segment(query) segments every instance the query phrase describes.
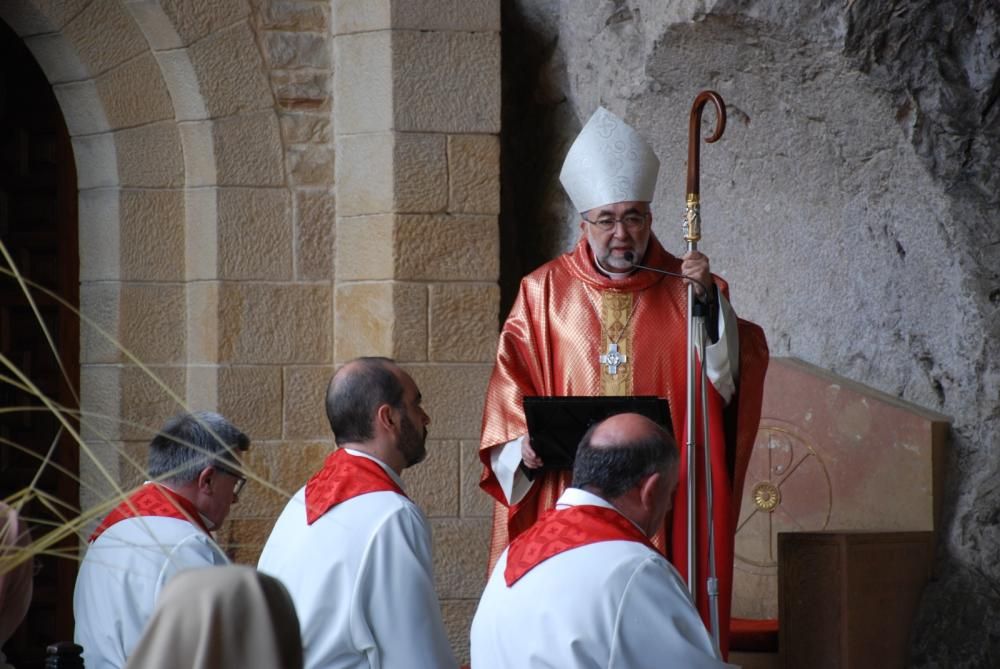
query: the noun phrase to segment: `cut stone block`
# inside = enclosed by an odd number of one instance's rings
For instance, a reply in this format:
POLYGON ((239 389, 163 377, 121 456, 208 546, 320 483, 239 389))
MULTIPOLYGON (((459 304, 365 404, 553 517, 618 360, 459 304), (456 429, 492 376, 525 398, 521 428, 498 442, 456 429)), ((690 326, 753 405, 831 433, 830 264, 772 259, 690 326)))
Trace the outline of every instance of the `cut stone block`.
POLYGON ((492 362, 495 356, 497 341, 497 314, 499 310, 499 288, 496 284, 462 283, 446 283, 430 285, 429 355, 431 360, 445 362, 492 362))
POLYGON ((431 526, 434 549, 434 570, 438 594, 441 598, 478 599, 482 592, 487 577, 485 566, 487 562, 489 543, 490 519, 431 519, 431 526))
POLYGON ((152 53, 146 53, 112 69, 96 78, 95 84, 106 114, 110 127, 114 129, 138 126, 174 118, 174 109, 158 63, 152 53))
POLYGON ((449 213, 500 214, 500 147, 499 138, 495 135, 457 135, 448 137, 449 213))
POLYGON ((121 186, 177 188, 183 185, 185 180, 185 170, 181 139, 177 125, 170 120, 134 128, 121 130, 115 133, 118 169, 121 186))
POLYGON ((326 190, 296 191, 295 200, 295 237, 294 242, 296 278, 302 280, 328 280, 333 278, 334 270, 336 211, 334 195, 326 190))
POLYGON ((338 362, 365 355, 385 355, 401 361, 426 361, 427 313, 427 287, 417 283, 379 282, 375 283, 342 283, 337 286, 336 310, 338 325, 336 336, 336 355, 338 362))
POLYGON ((284 161, 279 125, 273 111, 269 110, 218 119, 213 124, 213 135, 216 158, 217 180, 220 185, 285 186, 284 161))
POLYGON ((493 499, 478 486, 483 468, 479 455, 479 440, 462 440, 460 444, 461 484, 460 513, 462 517, 492 517, 493 509, 493 499))
POLYGON ((282 376, 280 367, 270 366, 231 366, 220 368, 218 372, 218 411, 249 437, 253 441, 280 438, 282 426, 282 376))
POLYGON ((127 189, 120 191, 120 278, 124 280, 158 281, 181 280, 185 277, 185 202, 183 190, 127 189))
POLYGON ((184 44, 191 44, 212 33, 231 25, 250 13, 251 4, 243 0, 215 0, 208 2, 201 0, 163 0, 158 3, 169 21, 184 44))
MULTIPOLYGON (((149 48, 142 32, 128 11, 124 2, 89 2, 62 28, 79 55, 80 60, 91 75, 96 76, 118 64, 123 63, 149 48)), ((58 5, 64 3, 52 3, 58 5)))
POLYGON ((270 107, 272 98, 254 33, 246 22, 240 22, 212 34, 192 45, 189 50, 190 61, 197 76, 199 89, 210 117, 214 118, 238 114, 270 107))
POLYGON ((292 278, 293 235, 291 194, 284 188, 221 188, 217 193, 218 229, 218 266, 221 279, 244 279, 287 280, 292 278))
POLYGON ((334 37, 334 116, 337 134, 381 132, 392 130, 392 58, 389 32, 369 32, 359 34, 334 37))
POLYGON ((223 282, 220 287, 218 309, 219 362, 259 364, 274 363, 329 363, 332 359, 332 338, 329 332, 329 325, 332 321, 332 298, 330 286, 318 284, 281 284, 238 282, 223 282))
POLYGON ((500 133, 500 40, 499 33, 466 33, 411 31, 393 31, 392 36, 392 94, 393 128, 398 131, 462 133, 500 133))
POLYGON ((433 420, 433 433, 436 438, 469 440, 478 438, 481 425, 483 403, 487 384, 493 364, 456 364, 405 365, 406 369, 421 390, 426 410, 433 420))
POLYGON ((337 0, 333 14, 333 33, 339 34, 395 29, 447 31, 500 32, 500 2, 496 0, 337 0))
MULTIPOLYGON (((403 477, 406 492, 428 517, 454 517, 458 515, 459 483, 458 442, 450 440, 444 441, 429 439, 427 443, 427 458, 417 465, 404 470, 403 477)), ((435 432, 432 415, 428 430, 431 435, 435 432)))
POLYGON ((284 438, 301 440, 306 439, 330 439, 332 435, 325 409, 326 388, 334 370, 332 366, 318 367, 286 367, 283 372, 284 438))

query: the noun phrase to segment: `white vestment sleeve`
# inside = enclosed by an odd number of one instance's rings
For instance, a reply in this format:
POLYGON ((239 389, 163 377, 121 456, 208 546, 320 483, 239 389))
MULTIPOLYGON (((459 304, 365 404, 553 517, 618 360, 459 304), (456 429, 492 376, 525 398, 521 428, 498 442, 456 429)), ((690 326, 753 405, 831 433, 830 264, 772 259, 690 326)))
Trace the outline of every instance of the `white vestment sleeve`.
POLYGON ((429 529, 421 513, 414 506, 407 506, 389 515, 374 534, 368 546, 363 568, 359 573, 351 604, 350 630, 356 647, 368 656, 370 666, 386 669, 404 669, 416 667, 453 668, 457 665, 444 629, 438 600, 434 587, 429 529))
POLYGON ((739 373, 739 345, 737 319, 736 314, 727 300, 720 292, 718 296, 720 317, 718 321, 719 332, 717 342, 706 346, 706 374, 713 385, 722 397, 727 405, 735 392, 735 381, 739 373))
POLYGON ((621 669, 650 666, 650 658, 658 658, 666 665, 690 669, 721 669, 732 666, 716 658, 711 638, 690 600, 684 584, 668 564, 661 559, 650 557, 641 564, 633 574, 619 604, 609 661, 608 669, 621 669))
POLYGON ((533 482, 521 471, 520 466, 522 459, 521 449, 524 435, 509 442, 495 446, 490 449, 491 468, 508 502, 508 506, 514 505, 521 501, 530 489, 533 482))

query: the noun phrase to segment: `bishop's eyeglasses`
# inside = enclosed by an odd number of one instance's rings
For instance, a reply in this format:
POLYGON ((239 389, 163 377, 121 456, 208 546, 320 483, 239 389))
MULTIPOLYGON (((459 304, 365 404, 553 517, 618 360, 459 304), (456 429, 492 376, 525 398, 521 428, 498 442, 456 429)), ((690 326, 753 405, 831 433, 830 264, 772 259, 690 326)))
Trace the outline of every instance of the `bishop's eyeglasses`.
POLYGON ((247 482, 247 477, 237 471, 231 467, 218 463, 215 464, 215 469, 221 472, 232 476, 237 479, 236 483, 233 490, 233 494, 238 497, 247 482))
POLYGON ((645 225, 650 215, 648 212, 644 213, 630 212, 619 218, 611 216, 602 216, 595 220, 583 218, 583 220, 595 226, 601 231, 606 232, 613 230, 620 221, 627 231, 632 231, 637 230, 645 225))

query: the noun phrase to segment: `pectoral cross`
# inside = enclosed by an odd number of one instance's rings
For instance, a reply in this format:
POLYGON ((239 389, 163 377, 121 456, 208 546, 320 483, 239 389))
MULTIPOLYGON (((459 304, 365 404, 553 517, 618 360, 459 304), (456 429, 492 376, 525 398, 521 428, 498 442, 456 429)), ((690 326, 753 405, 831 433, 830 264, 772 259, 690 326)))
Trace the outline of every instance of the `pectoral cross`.
POLYGON ((609 374, 614 375, 618 374, 618 367, 627 363, 627 355, 619 351, 618 344, 611 342, 609 346, 607 353, 600 354, 599 359, 600 363, 607 365, 607 370, 609 374))

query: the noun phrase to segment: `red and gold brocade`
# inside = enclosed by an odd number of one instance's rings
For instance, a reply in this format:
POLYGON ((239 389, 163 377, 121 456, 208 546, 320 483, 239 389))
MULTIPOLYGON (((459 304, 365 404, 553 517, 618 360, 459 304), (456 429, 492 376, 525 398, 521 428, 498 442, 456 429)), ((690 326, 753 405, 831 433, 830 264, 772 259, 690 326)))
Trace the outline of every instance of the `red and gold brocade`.
MULTIPOLYGON (((532 525, 543 511, 550 509, 570 481, 572 473, 545 471, 521 502, 508 510, 501 488, 490 467, 489 448, 516 439, 527 432, 521 401, 524 395, 655 395, 668 399, 673 427, 681 453, 680 480, 674 499, 673 512, 652 542, 686 575, 687 460, 685 426, 687 370, 687 290, 683 280, 643 270, 614 281, 595 270, 586 237, 574 249, 523 278, 518 296, 500 336, 496 363, 487 392, 480 449, 484 470, 480 486, 495 498, 490 570, 510 540, 532 525), (620 336, 619 347, 628 360, 613 376, 598 360, 608 349, 608 342, 620 336)), ((764 332, 754 324, 739 319, 740 356, 736 392, 727 410, 715 387, 709 386, 708 397, 715 507, 716 559, 720 590, 719 605, 723 648, 727 648, 732 582, 734 532, 746 468, 760 416, 763 383, 768 357, 764 332), (736 429, 724 434, 724 419, 735 417, 736 429)), ((680 273, 681 260, 669 254, 652 235, 643 264, 680 273)), ((702 528, 698 553, 698 608, 707 621, 707 600, 703 578, 707 573, 707 537, 702 528)), ((698 458, 698 527, 705 528, 703 465, 698 458)), ((723 294, 727 289, 723 280, 714 277, 723 294)))

